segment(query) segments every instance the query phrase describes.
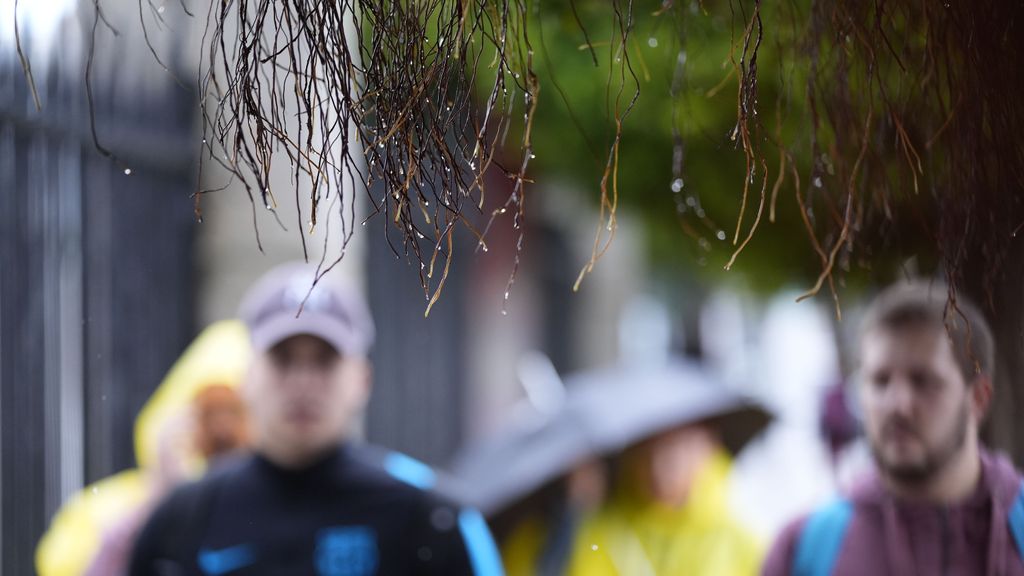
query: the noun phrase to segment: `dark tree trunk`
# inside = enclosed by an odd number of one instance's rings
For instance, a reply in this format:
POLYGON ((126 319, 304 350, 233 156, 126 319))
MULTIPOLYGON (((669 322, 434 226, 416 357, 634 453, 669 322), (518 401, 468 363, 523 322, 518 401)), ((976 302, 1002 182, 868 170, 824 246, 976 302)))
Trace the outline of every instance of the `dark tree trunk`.
POLYGON ((995 282, 986 282, 983 270, 968 270, 960 290, 981 306, 990 322, 996 342, 996 360, 995 393, 989 418, 983 430, 983 439, 991 446, 1007 452, 1018 466, 1024 465, 1024 424, 1019 423, 1019 415, 1024 407, 1024 388, 1021 383, 1024 372, 1024 239, 1016 238, 1009 248, 1006 261, 994 278, 995 282))

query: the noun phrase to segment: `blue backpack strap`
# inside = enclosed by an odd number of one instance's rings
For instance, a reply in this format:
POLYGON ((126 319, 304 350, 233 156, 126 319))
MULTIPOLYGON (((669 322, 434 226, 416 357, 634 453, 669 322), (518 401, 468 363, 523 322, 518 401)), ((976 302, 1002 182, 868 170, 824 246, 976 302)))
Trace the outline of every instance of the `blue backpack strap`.
MULTIPOLYGON (((474 576, 504 576, 504 571, 499 550, 491 535, 486 520, 476 509, 467 508, 460 511, 458 518, 459 529, 470 561, 474 576)), ((435 489, 437 482, 437 475, 430 466, 400 452, 388 452, 383 459, 383 467, 388 474, 402 482, 423 490, 435 489)))
POLYGON ((795 558, 793 566, 793 576, 829 576, 832 572, 840 551, 850 521, 853 515, 853 506, 851 502, 841 499, 815 511, 807 520, 798 538, 795 558))
POLYGON ((399 452, 390 452, 384 459, 383 466, 387 473, 402 482, 423 490, 429 490, 435 487, 436 481, 436 474, 431 467, 411 457, 399 452))
POLYGON ((1024 558, 1024 483, 1022 483, 1015 500, 1008 513, 1008 523, 1018 551, 1022 558, 1024 558))
POLYGON ((458 520, 460 531, 463 538, 473 571, 474 576, 504 576, 504 569, 499 549, 494 541, 484 517, 476 509, 467 508, 460 512, 458 520))

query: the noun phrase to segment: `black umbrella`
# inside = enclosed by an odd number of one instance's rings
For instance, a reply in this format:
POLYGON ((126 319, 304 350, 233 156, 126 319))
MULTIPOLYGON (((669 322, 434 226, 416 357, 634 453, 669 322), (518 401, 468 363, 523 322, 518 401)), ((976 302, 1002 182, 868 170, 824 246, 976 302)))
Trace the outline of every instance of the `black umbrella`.
POLYGON ((564 412, 586 427, 587 436, 600 454, 614 453, 664 431, 683 425, 704 422, 714 426, 727 449, 734 454, 768 425, 772 417, 762 405, 717 381, 695 364, 677 359, 671 359, 666 362, 640 365, 625 365, 579 374, 568 379, 567 386, 569 393, 564 412))
MULTIPOLYGON (((703 422, 713 425, 718 431, 725 447, 735 454, 770 422, 771 416, 761 405, 720 384, 694 365, 680 360, 641 365, 624 365, 575 375, 569 379, 564 401, 541 409, 526 401, 516 407, 512 418, 493 435, 463 451, 455 461, 453 472, 467 490, 467 500, 489 516, 499 513, 590 458, 612 454, 659 433, 681 425, 703 422)), ((549 397, 561 397, 557 394, 545 394, 549 397)), ((535 382, 526 389, 536 389, 535 382)))
POLYGON ((596 451, 585 431, 585 426, 575 418, 560 411, 553 414, 544 414, 522 404, 515 416, 495 434, 463 451, 456 459, 452 471, 466 489, 467 501, 481 510, 486 515, 493 515, 524 498, 549 482, 563 475, 596 451))
POLYGON ((594 453, 594 446, 586 434, 585 427, 577 418, 564 412, 565 389, 550 360, 542 354, 534 352, 524 355, 518 366, 519 378, 527 397, 513 408, 511 415, 493 434, 461 451, 455 459, 452 470, 465 488, 468 502, 489 516, 504 510, 511 504, 521 500, 546 484, 569 472, 572 468, 594 453))

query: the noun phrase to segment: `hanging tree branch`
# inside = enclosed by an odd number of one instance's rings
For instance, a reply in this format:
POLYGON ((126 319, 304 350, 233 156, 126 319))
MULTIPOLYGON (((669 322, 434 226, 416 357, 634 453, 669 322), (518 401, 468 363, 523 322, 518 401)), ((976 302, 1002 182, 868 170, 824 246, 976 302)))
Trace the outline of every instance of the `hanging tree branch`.
MULTIPOLYGON (((298 191, 300 182, 309 190, 307 198, 295 198, 300 218, 298 233, 302 237, 316 229, 323 199, 367 187, 373 214, 380 214, 393 252, 418 263, 428 311, 440 294, 445 280, 433 278, 439 255, 447 272, 452 257, 454 228, 462 224, 472 228, 484 248, 486 232, 476 232, 466 212, 480 212, 484 205, 486 171, 497 169, 514 181, 512 192, 490 219, 511 210, 517 228, 521 228, 527 167, 532 156, 529 133, 539 90, 526 28, 530 4, 524 0, 394 2, 390 0, 346 0, 335 3, 296 1, 243 1, 216 3, 210 16, 208 61, 201 83, 207 153, 244 185, 255 209, 275 210, 280 194, 272 189, 273 156, 280 151, 288 160, 292 186, 298 191), (498 155, 511 123, 517 97, 525 100, 521 161, 514 170, 503 166, 498 155), (489 86, 482 102, 474 98, 480 86, 489 86)), ((351 196, 342 200, 343 252, 355 229, 351 196)))
MULTIPOLYGON (((452 236, 459 227, 469 230, 483 251, 493 222, 508 217, 515 231, 515 256, 508 288, 512 288, 522 251, 535 118, 541 91, 529 30, 537 0, 226 0, 211 2, 203 39, 204 59, 198 83, 204 124, 202 166, 218 165, 247 190, 254 227, 262 209, 275 216, 283 199, 296 203, 296 232, 308 257, 307 236, 322 226, 323 206, 340 214, 342 246, 338 254, 320 259, 321 274, 338 264, 357 226, 352 193, 364 187, 394 254, 418 264, 427 310, 439 299, 457 245, 452 236), (505 197, 486 201, 486 184, 496 173, 511 182, 505 197), (288 174, 288 191, 274 190, 277 171, 288 174)), ((913 0, 808 0, 762 6, 760 0, 733 0, 727 3, 733 18, 729 73, 707 96, 736 81, 736 120, 729 135, 746 160, 728 268, 755 239, 767 204, 770 224, 776 221, 779 192, 792 182, 798 215, 822 270, 807 297, 828 285, 839 306, 836 288, 863 238, 914 228, 906 234, 937 253, 953 283, 966 275, 970 257, 987 283, 1001 273, 1006 253, 1024 225, 1024 115, 1016 99, 1024 83, 1017 69, 1024 56, 1024 5, 1014 0, 932 3, 913 0), (802 134, 788 139, 778 117, 773 135, 763 131, 758 113, 759 54, 767 29, 787 43, 786 57, 805 81, 805 93, 787 100, 788 108, 804 115, 802 134), (769 164, 762 148, 770 140, 779 153, 778 170, 769 194, 769 164), (748 208, 760 168, 760 191, 756 212, 748 208)), ((571 0, 564 17, 577 25, 592 62, 600 65, 598 47, 607 45, 606 118, 610 127, 599 186, 599 219, 590 257, 576 281, 577 287, 609 246, 617 228, 623 124, 638 101, 641 84, 632 66, 634 7, 631 0, 599 4, 613 16, 610 40, 592 43, 579 5, 571 0)), ((726 237, 693 195, 682 196, 685 144, 676 106, 684 85, 687 52, 681 44, 668 95, 672 101, 672 189, 684 232, 708 244, 681 215, 692 213, 720 240, 726 237)), ((671 13, 676 20, 705 17, 711 4, 662 0, 653 18, 671 13)), ((42 105, 21 40, 16 1, 14 27, 18 56, 37 110, 42 105)), ((98 0, 94 0, 93 37, 99 21, 109 26, 98 0)), ((139 22, 149 45, 142 1, 137 0, 139 22)), ((201 200, 211 189, 195 192, 196 216, 201 219, 201 200)), ((637 62, 646 81, 651 70, 637 49, 637 62)), ((147 1, 159 27, 165 25, 159 10, 147 1)), ((555 82, 556 91, 568 106, 566 92, 555 82)))

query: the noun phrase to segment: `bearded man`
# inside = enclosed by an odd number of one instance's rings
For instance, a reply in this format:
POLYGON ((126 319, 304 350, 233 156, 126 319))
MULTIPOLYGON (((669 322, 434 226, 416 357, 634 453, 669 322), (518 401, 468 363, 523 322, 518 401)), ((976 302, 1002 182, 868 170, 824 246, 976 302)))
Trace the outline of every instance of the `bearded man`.
POLYGON ((860 336, 860 373, 856 384, 866 434, 876 471, 846 496, 787 526, 773 548, 763 569, 764 576, 887 575, 1024 575, 1024 500, 1021 476, 1008 460, 980 446, 979 430, 993 395, 994 343, 990 328, 981 313, 967 301, 948 302, 948 293, 942 286, 913 283, 894 286, 883 292, 868 309, 860 336))

